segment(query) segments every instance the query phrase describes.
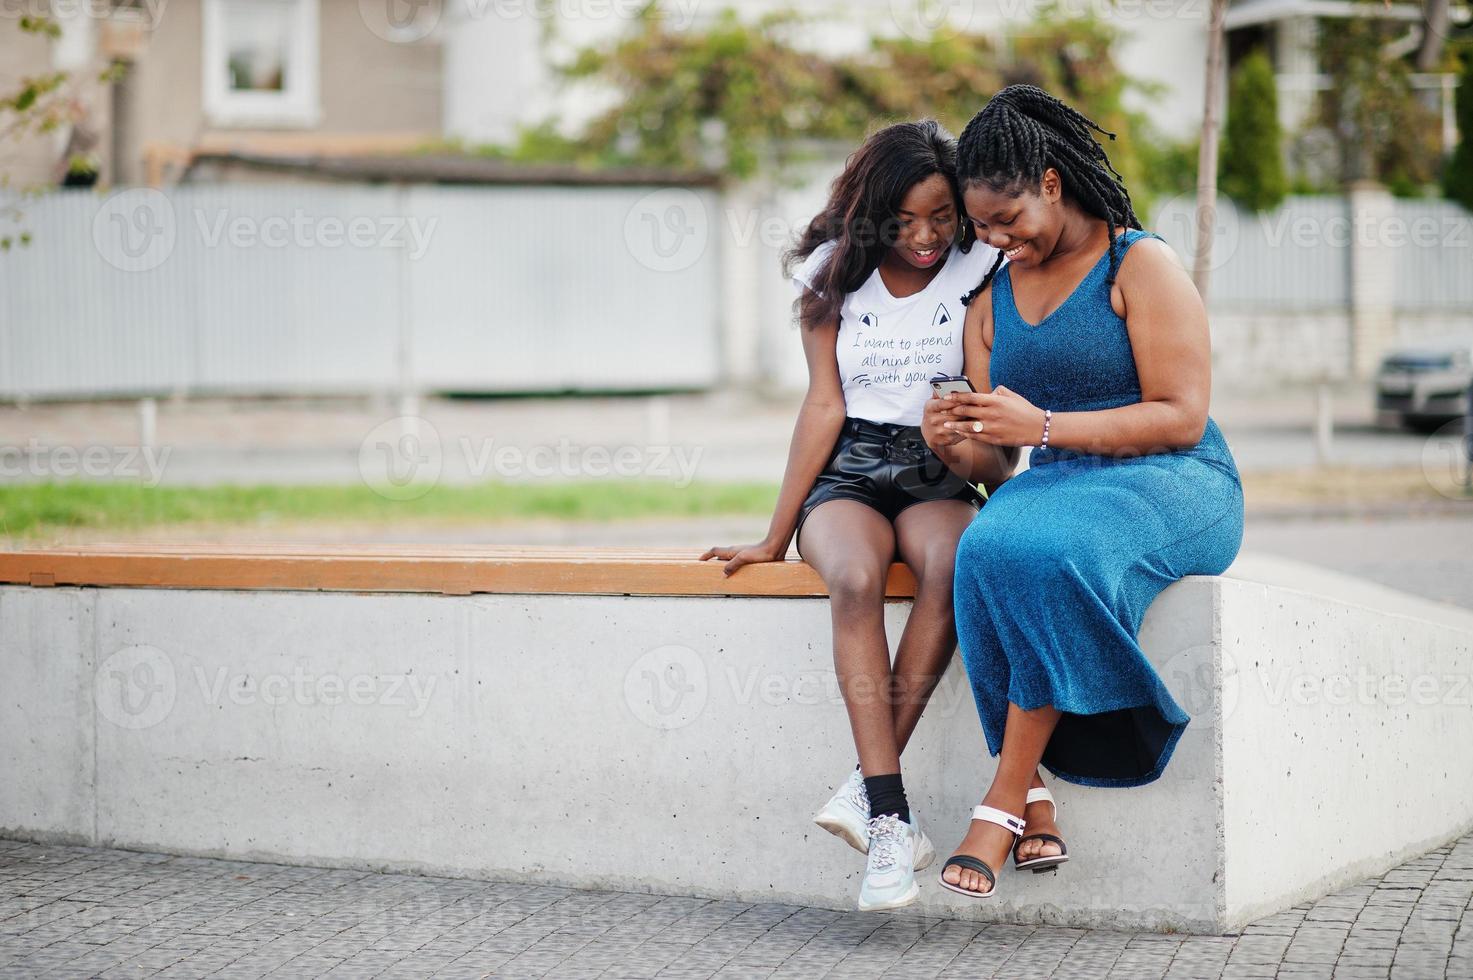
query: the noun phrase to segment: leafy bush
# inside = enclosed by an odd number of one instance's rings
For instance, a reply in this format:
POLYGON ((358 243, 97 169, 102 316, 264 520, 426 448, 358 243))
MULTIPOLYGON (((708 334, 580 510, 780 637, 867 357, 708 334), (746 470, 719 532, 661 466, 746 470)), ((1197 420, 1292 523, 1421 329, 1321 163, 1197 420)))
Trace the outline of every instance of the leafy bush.
POLYGON ((1456 118, 1461 137, 1443 176, 1443 186, 1445 195, 1473 211, 1473 45, 1462 51, 1462 64, 1456 96, 1456 118))
POLYGON ((1124 108, 1130 92, 1151 95, 1154 89, 1128 78, 1110 54, 1119 32, 1095 16, 1070 17, 1046 7, 1039 19, 1000 42, 985 34, 947 33, 925 39, 882 37, 860 53, 832 57, 797 46, 796 37, 805 19, 789 11, 746 21, 726 9, 708 27, 682 30, 670 26, 656 3, 635 19, 632 31, 615 42, 579 51, 562 72, 570 82, 593 81, 615 93, 615 103, 574 136, 557 137, 562 128, 555 119, 527 129, 517 145, 492 149, 495 155, 543 163, 555 158, 590 166, 633 165, 716 171, 738 178, 777 172, 815 142, 853 144, 876 127, 895 121, 931 117, 957 133, 993 92, 1012 82, 1034 82, 1064 99, 1120 136, 1107 149, 1137 200, 1137 213, 1145 214, 1153 194, 1181 191, 1181 147, 1160 138, 1146 117, 1124 108), (1153 163, 1169 159, 1172 164, 1159 172, 1153 163))
POLYGON ((1220 156, 1219 189, 1236 202, 1253 211, 1271 210, 1282 202, 1288 190, 1282 151, 1282 138, 1278 117, 1276 81, 1270 59, 1261 51, 1254 51, 1243 58, 1233 73, 1230 86, 1226 123, 1220 156))

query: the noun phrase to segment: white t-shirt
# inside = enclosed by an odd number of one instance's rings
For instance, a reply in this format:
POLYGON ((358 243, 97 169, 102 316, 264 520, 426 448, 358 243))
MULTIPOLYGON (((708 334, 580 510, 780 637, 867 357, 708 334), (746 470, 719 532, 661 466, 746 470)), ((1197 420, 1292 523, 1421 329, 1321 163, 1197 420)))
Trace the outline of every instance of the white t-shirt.
MULTIPOLYGON (((962 339, 965 310, 960 297, 976 288, 996 259, 997 249, 977 241, 966 254, 953 245, 940 270, 921 292, 898 299, 888 291, 877 268, 859 288, 847 294, 841 309, 836 351, 848 416, 879 422, 918 425, 931 393, 929 379, 938 374, 961 375, 964 363, 962 339)), ((836 244, 829 240, 814 250, 792 276, 796 289, 809 288, 836 244)))

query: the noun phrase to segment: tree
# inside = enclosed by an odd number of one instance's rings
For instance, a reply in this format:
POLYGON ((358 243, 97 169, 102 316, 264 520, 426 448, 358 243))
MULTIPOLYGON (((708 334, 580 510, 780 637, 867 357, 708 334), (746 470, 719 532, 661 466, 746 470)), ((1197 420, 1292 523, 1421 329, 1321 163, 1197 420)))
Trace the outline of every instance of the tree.
POLYGON ((1457 146, 1444 174, 1443 184, 1446 195, 1473 211, 1473 48, 1463 51, 1462 64, 1456 98, 1456 115, 1460 138, 1457 146))
POLYGON ((1280 204, 1286 195, 1288 185, 1282 152, 1282 138, 1278 118, 1276 83, 1272 65, 1266 54, 1260 50, 1245 56, 1233 73, 1229 94, 1228 111, 1220 161, 1219 189, 1238 203, 1254 211, 1270 210, 1280 204))
MULTIPOLYGON (((1369 16, 1324 19, 1317 42, 1320 63, 1331 84, 1320 94, 1319 119, 1335 140, 1340 152, 1340 177, 1343 181, 1372 180, 1387 184, 1400 193, 1414 192, 1434 181, 1441 156, 1438 119, 1419 99, 1411 83, 1411 66, 1406 58, 1392 53, 1404 30, 1400 24, 1369 16)), ((1364 3, 1378 0, 1354 0, 1364 3)))

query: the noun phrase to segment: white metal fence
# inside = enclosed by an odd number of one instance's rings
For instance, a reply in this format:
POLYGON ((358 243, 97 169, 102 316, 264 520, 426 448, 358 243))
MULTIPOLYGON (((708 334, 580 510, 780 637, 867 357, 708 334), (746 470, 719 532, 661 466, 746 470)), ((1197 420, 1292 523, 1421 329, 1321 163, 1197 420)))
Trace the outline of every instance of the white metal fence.
POLYGON ((715 191, 640 187, 423 187, 232 185, 123 191, 106 197, 86 192, 59 193, 25 205, 21 224, 33 241, 0 257, 0 398, 83 397, 180 392, 290 393, 411 389, 480 392, 708 387, 719 377, 718 250, 695 220, 715 208, 715 191))
MULTIPOLYGON (((1220 198, 1213 248, 1209 303, 1216 310, 1286 313, 1343 310, 1351 303, 1351 254, 1353 242, 1375 247, 1379 256, 1394 265, 1395 288, 1394 303, 1397 312, 1473 312, 1473 215, 1455 204, 1444 200, 1395 200, 1390 214, 1370 216, 1355 213, 1347 197, 1294 196, 1275 210, 1256 215, 1220 198)), ((1195 238, 1195 203, 1191 196, 1170 200, 1157 209, 1151 229, 1163 235, 1188 263, 1195 238)))
MULTIPOLYGON (((167 191, 131 190, 110 196, 68 191, 27 204, 22 222, 34 243, 0 254, 0 398, 83 398, 183 392, 261 394, 390 391, 535 392, 708 388, 727 378, 801 388, 806 378, 799 338, 790 321, 791 286, 778 273, 781 244, 822 205, 826 170, 802 189, 755 197, 676 187, 412 187, 290 184, 187 186, 167 191), (770 222, 781 232, 773 242, 749 231, 770 222)), ((1367 228, 1344 197, 1294 197, 1272 213, 1249 215, 1224 202, 1215 243, 1210 303, 1215 314, 1244 314, 1292 327, 1304 342, 1339 349, 1345 338, 1315 338, 1298 329, 1307 314, 1347 315, 1352 300, 1349 236, 1370 234, 1382 246, 1374 261, 1393 264, 1395 313, 1428 320, 1424 332, 1466 322, 1473 310, 1473 217, 1448 201, 1396 201, 1367 228)), ((1149 226, 1187 255, 1195 229, 1190 197, 1161 206, 1149 226)), ((1276 331, 1264 327, 1259 342, 1271 343, 1276 331)))

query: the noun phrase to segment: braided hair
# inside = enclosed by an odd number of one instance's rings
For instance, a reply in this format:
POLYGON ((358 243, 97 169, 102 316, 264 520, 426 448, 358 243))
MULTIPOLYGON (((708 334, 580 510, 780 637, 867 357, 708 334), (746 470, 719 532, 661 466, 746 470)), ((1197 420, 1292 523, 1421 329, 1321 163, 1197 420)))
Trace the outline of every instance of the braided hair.
MULTIPOLYGON (((1116 227, 1141 229, 1122 179, 1093 135, 1096 131, 1114 140, 1116 135, 1035 85, 1017 84, 1002 89, 969 121, 958 141, 958 177, 963 186, 983 183, 995 192, 1014 191, 1022 184, 1037 185, 1046 169, 1053 168, 1060 176, 1064 191, 1088 213, 1106 221, 1110 238, 1108 284, 1114 284, 1120 260, 1116 227)), ((1001 253, 978 286, 961 299, 967 305, 990 284, 1004 259, 1001 253)))

